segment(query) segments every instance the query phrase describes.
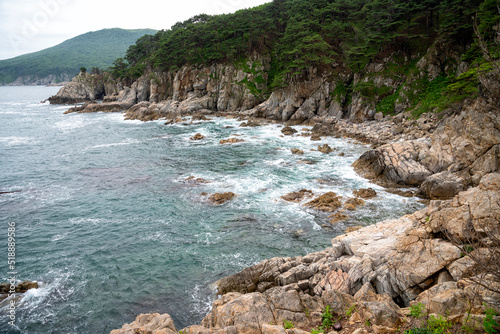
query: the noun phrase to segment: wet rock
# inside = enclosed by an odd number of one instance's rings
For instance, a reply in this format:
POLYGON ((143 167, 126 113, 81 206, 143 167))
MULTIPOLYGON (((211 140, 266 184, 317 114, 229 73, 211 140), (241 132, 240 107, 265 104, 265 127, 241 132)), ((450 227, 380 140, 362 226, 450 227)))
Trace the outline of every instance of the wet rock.
POLYGON ((241 142, 245 142, 245 140, 236 138, 230 138, 228 139, 222 140, 218 143, 223 144, 232 144, 241 142))
POLYGON ((293 192, 280 197, 286 201, 297 203, 301 201, 306 198, 314 196, 313 192, 310 190, 303 189, 296 192, 293 192))
POLYGON ((360 189, 353 191, 353 194, 358 197, 360 197, 364 199, 371 199, 377 196, 377 195, 376 191, 371 188, 366 188, 368 189, 360 189))
POLYGON ((324 153, 324 154, 328 154, 332 152, 334 150, 327 144, 325 144, 321 146, 318 146, 318 151, 324 153))
MULTIPOLYGON (((38 282, 26 281, 22 281, 24 282, 19 283, 14 287, 14 291, 17 293, 24 293, 29 290, 32 289, 36 289, 39 287, 38 282)), ((11 284, 9 283, 4 283, 0 284, 0 294, 7 294, 9 293, 11 288, 11 284)))
POLYGON ((293 128, 289 126, 285 126, 281 131, 284 135, 289 136, 291 136, 298 132, 298 131, 293 128))
POLYGON ((209 196, 208 200, 214 204, 217 205, 221 205, 231 200, 236 196, 234 193, 230 192, 225 192, 227 193, 216 193, 210 196, 209 196))
POLYGON ((344 214, 345 213, 338 212, 329 216, 330 220, 329 222, 332 224, 334 224, 345 221, 349 219, 349 216, 344 214))
POLYGON ((297 163, 306 164, 314 164, 314 162, 309 160, 299 160, 301 161, 297 161, 297 163))
POLYGON ((319 141, 321 140, 321 136, 312 134, 310 140, 313 141, 319 141))
POLYGON ((205 184, 210 183, 212 182, 202 178, 197 178, 193 176, 187 177, 184 181, 190 184, 205 184))
POLYGON ((255 121, 249 120, 249 121, 241 123, 240 126, 241 127, 257 127, 262 126, 261 124, 255 121))
MULTIPOLYGON (((365 205, 365 201, 359 198, 348 198, 344 204, 344 208, 348 209, 347 208, 352 206, 354 209, 354 211, 357 207, 365 205)), ((350 209, 348 210, 352 211, 352 209, 350 209)))
POLYGON ((193 115, 191 120, 192 122, 197 121, 207 121, 211 120, 204 115, 202 114, 196 114, 194 115, 193 115))
POLYGON ((291 153, 294 154, 299 155, 303 155, 304 153, 304 151, 299 149, 291 149, 291 153))
POLYGON ((303 205, 320 211, 333 212, 337 210, 337 209, 341 207, 340 197, 335 193, 333 192, 328 192, 309 202, 303 205))
POLYGON ((171 125, 181 123, 186 121, 186 120, 179 116, 168 120, 163 124, 165 125, 171 125))
POLYGON ((205 137, 205 136, 199 133, 196 134, 192 137, 190 137, 190 140, 197 141, 197 140, 201 140, 207 137, 205 137))
POLYGON ((123 325, 121 329, 116 329, 111 331, 110 334, 135 334, 139 333, 162 334, 179 334, 170 315, 166 314, 161 315, 157 313, 153 314, 142 314, 138 315, 135 321, 129 324, 123 325))

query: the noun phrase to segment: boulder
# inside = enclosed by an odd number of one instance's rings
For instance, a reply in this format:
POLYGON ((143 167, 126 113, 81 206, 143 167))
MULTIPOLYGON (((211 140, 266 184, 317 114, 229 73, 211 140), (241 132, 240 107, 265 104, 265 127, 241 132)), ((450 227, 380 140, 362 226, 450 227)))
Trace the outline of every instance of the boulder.
POLYGON ((330 220, 329 222, 332 224, 334 224, 345 221, 349 219, 349 216, 345 215, 344 213, 338 212, 334 214, 329 216, 330 220))
POLYGON ((285 126, 281 131, 285 136, 291 136, 298 132, 298 131, 293 128, 289 126, 285 126))
POLYGON ((313 192, 310 190, 303 189, 296 192, 293 192, 280 197, 286 201, 297 203, 301 201, 306 198, 314 196, 313 192))
POLYGON ((444 171, 446 172, 437 173, 428 177, 422 184, 420 188, 422 192, 427 198, 434 199, 448 199, 452 198, 464 189, 464 183, 462 179, 448 171, 444 171))
POLYGON ((233 193, 231 192, 228 192, 224 193, 216 193, 210 196, 209 196, 208 200, 214 204, 217 205, 221 205, 231 200, 237 196, 233 193))
POLYGON ((299 155, 303 155, 304 153, 304 151, 299 149, 291 149, 291 153, 294 154, 299 155))
POLYGON ((332 192, 328 192, 305 204, 304 205, 311 208, 322 211, 331 212, 335 211, 341 207, 340 197, 336 193, 332 192))
POLYGON ((195 176, 191 176, 187 178, 184 181, 189 184, 204 184, 212 182, 205 179, 201 178, 196 178, 195 176))
POLYGON ((201 140, 207 137, 205 137, 205 136, 199 133, 196 134, 192 137, 190 137, 190 140, 197 141, 197 140, 201 140))
POLYGON ((368 189, 360 189, 353 191, 353 193, 356 197, 360 197, 364 199, 371 199, 377 196, 377 195, 376 191, 371 188, 366 188, 368 189))
POLYGON ((323 153, 326 154, 330 153, 334 150, 327 144, 325 144, 321 146, 318 146, 318 151, 323 153))

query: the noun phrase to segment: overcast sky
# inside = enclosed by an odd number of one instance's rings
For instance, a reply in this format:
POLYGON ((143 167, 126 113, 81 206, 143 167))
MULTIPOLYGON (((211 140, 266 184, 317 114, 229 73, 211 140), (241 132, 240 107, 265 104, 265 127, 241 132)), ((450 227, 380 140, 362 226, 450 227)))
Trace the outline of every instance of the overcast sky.
POLYGON ((0 0, 0 59, 10 58, 23 54, 38 51, 58 44, 68 39, 87 32, 108 28, 117 28, 131 29, 148 28, 160 30, 169 28, 178 21, 183 21, 195 15, 203 13, 210 14, 232 13, 239 9, 253 7, 264 3, 271 2, 271 0, 168 0, 136 0, 132 1, 122 0, 0 0))

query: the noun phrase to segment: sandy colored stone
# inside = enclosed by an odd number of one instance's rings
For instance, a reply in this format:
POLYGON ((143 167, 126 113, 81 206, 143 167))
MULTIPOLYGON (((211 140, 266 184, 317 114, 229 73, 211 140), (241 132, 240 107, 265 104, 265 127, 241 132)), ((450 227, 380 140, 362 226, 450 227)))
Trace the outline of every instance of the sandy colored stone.
POLYGON ((340 197, 336 193, 332 192, 328 192, 303 205, 320 211, 333 212, 337 210, 337 209, 341 207, 340 197))
POLYGON ((231 192, 226 192, 228 193, 216 193, 210 196, 209 196, 208 200, 214 204, 217 205, 221 205, 231 200, 236 196, 235 194, 231 192))

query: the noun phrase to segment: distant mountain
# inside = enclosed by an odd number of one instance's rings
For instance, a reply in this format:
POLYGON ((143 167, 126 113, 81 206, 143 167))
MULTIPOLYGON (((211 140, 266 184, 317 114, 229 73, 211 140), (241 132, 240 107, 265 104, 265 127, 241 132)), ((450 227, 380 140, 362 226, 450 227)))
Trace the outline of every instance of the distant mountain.
POLYGON ((137 39, 147 34, 155 34, 157 30, 147 29, 129 30, 114 28, 90 32, 77 36, 51 48, 5 60, 0 60, 0 84, 52 84, 57 82, 69 80, 78 73, 81 67, 85 67, 90 70, 93 66, 104 69, 110 66, 118 58, 125 56, 128 47, 135 43, 137 39))

